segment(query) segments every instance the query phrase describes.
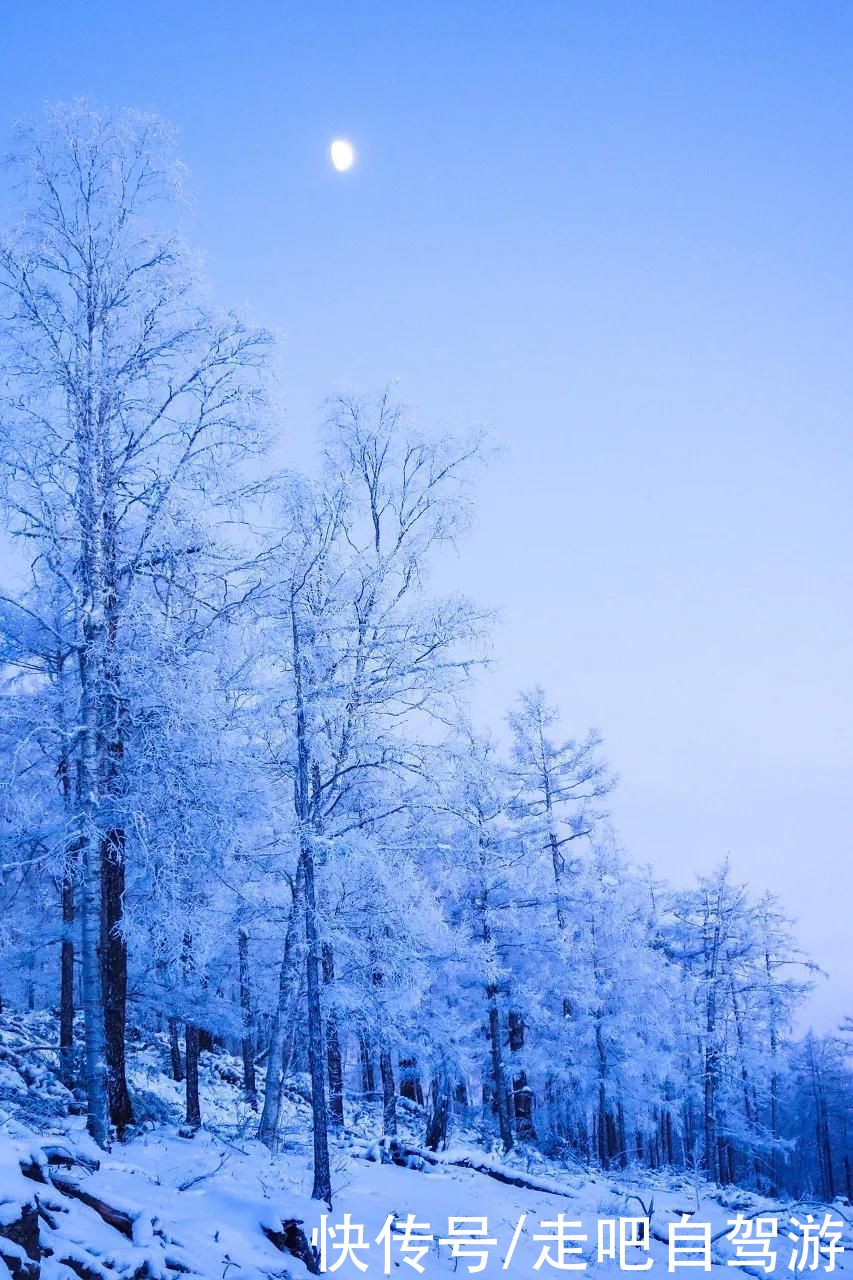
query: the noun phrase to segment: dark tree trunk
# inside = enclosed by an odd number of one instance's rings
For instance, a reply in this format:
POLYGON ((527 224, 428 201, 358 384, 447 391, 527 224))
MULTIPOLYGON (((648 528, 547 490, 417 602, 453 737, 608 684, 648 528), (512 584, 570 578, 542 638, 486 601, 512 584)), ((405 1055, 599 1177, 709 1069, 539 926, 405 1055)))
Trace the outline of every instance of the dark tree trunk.
POLYGON ((623 1107, 620 1100, 617 1110, 616 1125, 617 1148, 614 1153, 618 1157, 620 1165, 624 1168, 628 1164, 627 1151, 627 1142, 623 1107))
POLYGON ((665 1154, 666 1163, 671 1166, 675 1163, 673 1138, 672 1115, 668 1108, 664 1112, 662 1130, 663 1142, 663 1147, 665 1154))
POLYGON ((697 1151, 697 1119, 693 1107, 689 1102, 685 1102, 683 1109, 683 1121, 684 1141, 688 1162, 695 1162, 697 1151))
POLYGON ((383 1104, 383 1125, 384 1135, 393 1137, 397 1135, 396 1091, 392 1060, 389 1050, 383 1045, 380 1050, 380 1071, 382 1084, 383 1104))
POLYGON ((400 1058, 400 1079, 399 1090, 400 1096, 404 1097, 420 1106, 424 1106, 424 1096, 416 1059, 412 1057, 400 1058))
POLYGON ((609 1110, 605 1110, 602 1115, 603 1151, 603 1162, 605 1166, 609 1168, 613 1157, 615 1146, 615 1128, 612 1115, 609 1110))
POLYGON ((258 1106, 254 1057, 255 1048, 254 1039, 254 1018, 252 1005, 249 960, 249 943, 247 931, 241 928, 238 934, 239 979, 242 1022, 241 1048, 242 1052, 244 1092, 253 1110, 257 1110, 258 1106))
POLYGON ((827 1160, 827 1143, 820 1109, 819 1106, 816 1115, 815 1134, 816 1146, 820 1176, 821 1197, 828 1203, 833 1197, 832 1180, 832 1167, 831 1156, 827 1160))
MULTIPOLYGON (((749 1172, 753 1178, 755 1174, 755 1150, 753 1138, 756 1124, 756 1112, 753 1104, 754 1092, 751 1084, 745 1048, 745 1035, 735 982, 733 975, 730 982, 733 1015, 735 1022, 738 1047, 741 1064, 741 1078, 745 1120, 749 1139, 748 1149, 745 1154, 749 1172)), ((731 1181, 735 1181, 733 1173, 731 1181)))
POLYGON ((504 1070, 500 1018, 497 1002, 497 989, 491 984, 486 991, 488 1003, 489 1034, 491 1045, 491 1060, 495 1102, 498 1118, 501 1139, 505 1152, 509 1152, 514 1144, 510 1105, 504 1070))
POLYGON ((710 1181, 722 1181, 725 1171, 721 1169, 718 1136, 718 1098, 721 1063, 721 1054, 717 1039, 717 1001, 719 974, 721 926, 718 919, 710 938, 706 937, 704 941, 706 993, 704 1055, 704 1081, 703 1112, 706 1172, 710 1181))
MULTIPOLYGON (((101 964, 108 1102, 110 1119, 120 1138, 134 1119, 127 1083, 125 1050, 127 985, 127 949, 121 928, 124 904, 126 840, 124 828, 116 826, 106 832, 101 844, 101 964)), ((108 502, 104 508, 105 598, 106 639, 100 712, 105 742, 101 781, 103 798, 108 806, 116 804, 121 794, 124 745, 121 676, 118 657, 118 611, 116 525, 115 510, 108 502)))
POLYGON ((303 684, 302 640, 297 619, 296 600, 292 597, 291 605, 297 760, 294 788, 294 807, 299 826, 300 848, 300 867, 304 885, 308 1043, 309 1070, 311 1075, 314 1163, 312 1198, 323 1201, 331 1207, 331 1184, 328 1133, 320 963, 320 942, 317 921, 317 901, 313 851, 311 843, 311 814, 309 793, 310 761, 303 684))
POLYGON ((599 1091, 599 1100, 597 1120, 597 1142, 599 1161, 605 1169, 609 1167, 616 1145, 612 1135, 615 1131, 610 1113, 607 1092, 608 1062, 600 1016, 596 1015, 595 1036, 598 1059, 599 1091))
POLYGON ((169 1018, 168 1023, 171 1067, 173 1080, 179 1083, 183 1081, 184 1075, 179 1042, 179 1020, 175 1018, 169 1018))
POLYGON ((60 1071, 63 1084, 71 1089, 75 1082, 74 1057, 74 950, 73 929, 75 917, 75 903, 74 884, 70 874, 66 874, 62 882, 62 923, 59 1042, 60 1048, 60 1071))
POLYGON ((125 1050, 127 983, 127 947, 120 928, 122 919, 125 884, 125 834, 121 828, 113 828, 102 841, 101 859, 102 877, 101 951, 107 1073, 110 1121, 120 1138, 134 1119, 127 1083, 125 1050))
MULTIPOLYGON (((343 1129, 344 1123, 343 1073, 343 1063, 336 1015, 332 1012, 328 1012, 326 1020, 326 1036, 329 1089, 329 1109, 331 1121, 334 1127, 343 1129)), ((323 982, 328 986, 334 983, 334 956, 330 943, 324 943, 322 947, 322 960, 323 982)))
POLYGON ((292 886, 292 901, 279 977, 278 997, 267 1059, 264 1098, 258 1136, 272 1151, 276 1144, 282 1104, 282 1090, 285 1073, 290 1061, 293 1047, 297 1001, 301 982, 300 973, 303 967, 304 907, 304 878, 301 864, 292 886))
MULTIPOLYGON (((778 1058, 778 1045, 776 1007, 776 1002, 772 987, 773 975, 769 950, 764 950, 765 972, 770 993, 769 1007, 770 1055, 770 1135, 774 1141, 779 1138, 778 1125, 778 1105, 779 1081, 777 1068, 778 1058)), ((778 1190, 780 1180, 779 1155, 777 1150, 772 1149, 769 1159, 771 1182, 771 1195, 778 1190)))
MULTIPOLYGON (((505 1153, 510 1151, 514 1144, 512 1117, 512 1103, 504 1069, 502 1032, 498 998, 498 986, 490 982, 485 989, 487 1004, 487 1033, 490 1043, 491 1074, 493 1087, 492 1102, 498 1117, 500 1135, 505 1153)), ((481 926, 483 943, 488 948, 492 939, 487 904, 487 894, 484 888, 481 906, 481 926)), ((483 1097, 484 1109, 486 1104, 487 1092, 484 1081, 483 1097)), ((481 852, 483 847, 481 832, 480 843, 481 852)))
POLYGON ((186 1125, 193 1129, 198 1129, 201 1125, 201 1113, 199 1091, 199 1077, 198 1073, 199 1059, 199 1028, 191 1023, 185 1023, 186 1099, 186 1125))
POLYGON ((446 1071, 441 1070, 434 1076, 432 1084, 432 1106, 425 1141, 427 1149, 434 1151, 438 1151, 440 1147, 446 1146, 450 1109, 450 1086, 446 1071))
MULTIPOLYGON (((68 863, 61 884, 62 937, 60 963, 60 1025, 59 1034, 61 1079, 67 1088, 72 1088, 75 1082, 74 1045, 74 946, 75 894, 74 873, 79 860, 77 842, 73 840, 68 850, 68 863)), ((67 755, 63 755, 58 768, 58 773, 66 816, 71 816, 73 799, 70 767, 67 755)), ((59 669, 61 677, 62 665, 60 660, 59 669)), ((61 721, 65 725, 64 713, 61 721)))
POLYGON ((360 1033, 359 1038, 359 1045, 363 1096, 365 1101, 375 1101, 377 1097, 375 1072, 372 1047, 366 1033, 360 1033))
POLYGON ((312 1198, 331 1204, 331 1180, 328 1141, 328 1128, 321 993, 319 942, 316 918, 316 900, 313 855, 308 842, 304 840, 302 854, 305 891, 306 964, 308 1019, 308 1053, 312 1092, 312 1105, 314 1152, 314 1178, 312 1198))
MULTIPOLYGON (((533 1121, 533 1096, 525 1071, 521 1069, 513 1069, 513 1101, 516 1132, 519 1139, 523 1141, 536 1141, 536 1133, 533 1121)), ((510 1052, 514 1054, 523 1051, 525 1026, 522 1015, 517 1011, 511 1011, 508 1016, 508 1036, 510 1052)))
POLYGON ((607 1128, 607 1104, 605 1084, 600 1080, 599 1085, 599 1101, 596 1119, 596 1142, 598 1158, 602 1166, 606 1168, 609 1163, 609 1148, 607 1128))

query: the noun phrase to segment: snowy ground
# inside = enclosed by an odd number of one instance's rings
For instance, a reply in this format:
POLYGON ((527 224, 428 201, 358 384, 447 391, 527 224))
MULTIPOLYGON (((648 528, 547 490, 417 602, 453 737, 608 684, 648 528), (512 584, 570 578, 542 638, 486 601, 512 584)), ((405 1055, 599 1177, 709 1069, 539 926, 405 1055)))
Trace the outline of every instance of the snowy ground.
MULTIPOLYGON (((146 1131, 105 1155, 86 1137, 82 1116, 68 1113, 74 1102, 51 1073, 51 1056, 33 1046, 50 1044, 54 1030, 43 1017, 5 1019, 0 1030, 0 1237, 0 1280, 9 1272, 21 1280, 41 1274, 46 1280, 112 1280, 119 1275, 173 1280, 187 1274, 218 1280, 307 1277, 308 1268, 282 1246, 289 1220, 299 1220, 322 1241, 324 1206, 311 1201, 309 1109, 296 1091, 290 1098, 280 1151, 272 1155, 251 1137, 254 1117, 239 1099, 238 1063, 226 1055, 203 1055, 202 1083, 206 1128, 191 1139, 179 1135, 180 1089, 166 1074, 165 1046, 157 1040, 138 1046, 132 1056, 132 1088, 146 1131), (39 1213, 41 1264, 27 1260, 26 1205, 39 1213), (104 1221, 104 1206, 115 1220, 104 1221)), ((598 1258, 598 1221, 645 1216, 653 1198, 651 1250, 629 1249, 623 1261, 637 1268, 651 1258, 653 1275, 669 1272, 668 1224, 710 1223, 712 1272, 731 1277, 735 1250, 725 1233, 736 1212, 778 1222, 776 1272, 789 1274, 792 1252, 799 1263, 803 1245, 788 1238, 790 1216, 822 1226, 827 1210, 842 1229, 847 1250, 853 1247, 849 1205, 779 1205, 730 1188, 725 1191, 664 1176, 638 1181, 549 1166, 532 1156, 503 1163, 479 1149, 470 1134, 441 1156, 442 1163, 417 1169, 382 1162, 376 1138, 379 1117, 366 1108, 333 1151, 334 1205, 327 1217, 327 1271, 341 1276, 501 1274, 513 1280, 538 1274, 613 1273, 620 1261, 598 1258), (491 1244, 470 1245, 472 1256, 453 1259, 449 1245, 439 1243, 453 1217, 485 1219, 484 1225, 491 1244), (388 1217, 403 1223, 411 1214, 411 1251, 380 1238, 388 1217), (561 1260, 557 1243, 533 1239, 537 1234, 555 1236, 560 1214, 568 1232, 585 1234, 561 1260), (347 1213, 355 1250, 344 1259, 339 1250, 347 1213), (487 1170, 531 1183, 523 1188, 496 1179, 487 1170), (478 1169, 459 1167, 463 1159, 479 1165, 478 1169), (535 1267, 544 1249, 550 1256, 535 1267)), ((826 1271, 830 1258, 810 1249, 803 1270, 826 1271)), ((705 1270, 702 1252, 681 1255, 678 1269, 705 1270)), ((413 1145, 419 1140, 419 1117, 408 1113, 404 1127, 413 1145)), ((835 1271, 851 1271, 850 1255, 836 1252, 835 1271)), ((755 1261, 743 1268, 751 1276, 765 1273, 755 1261)))

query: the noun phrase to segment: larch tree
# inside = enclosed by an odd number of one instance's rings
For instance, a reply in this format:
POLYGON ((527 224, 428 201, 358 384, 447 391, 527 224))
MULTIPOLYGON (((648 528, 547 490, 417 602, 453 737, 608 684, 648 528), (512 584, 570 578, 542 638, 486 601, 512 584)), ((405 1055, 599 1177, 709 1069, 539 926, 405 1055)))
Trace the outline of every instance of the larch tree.
POLYGON ((505 1047, 509 1035, 508 1014, 512 1007, 512 969, 507 958, 511 949, 518 955, 525 932, 521 918, 530 904, 529 894, 522 889, 527 850, 518 824, 512 818, 512 780, 493 740, 462 724, 453 747, 444 807, 452 820, 448 847, 453 863, 444 870, 454 890, 452 911, 465 933, 469 955, 473 958, 472 979, 480 981, 485 1003, 485 1035, 488 1045, 488 1069, 484 1072, 485 1093, 496 1115, 503 1150, 508 1152, 515 1144, 516 1132, 513 1084, 509 1078, 505 1047))

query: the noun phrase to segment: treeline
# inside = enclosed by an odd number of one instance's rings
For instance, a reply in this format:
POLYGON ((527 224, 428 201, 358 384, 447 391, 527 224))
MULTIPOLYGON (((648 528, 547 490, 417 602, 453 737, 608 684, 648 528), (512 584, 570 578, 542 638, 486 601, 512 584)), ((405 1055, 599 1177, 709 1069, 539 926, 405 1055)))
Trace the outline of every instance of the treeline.
POLYGON ((287 1076, 306 1073, 312 1101, 316 1198, 330 1200, 329 1140, 356 1101, 380 1102, 384 1134, 396 1134, 400 1096, 423 1106, 424 1142, 437 1150, 456 1123, 474 1127, 507 1151, 519 1143, 601 1165, 670 1166, 765 1188, 850 1194, 850 1064, 843 1037, 790 1037, 810 976, 776 900, 750 894, 724 866, 689 890, 673 891, 627 863, 606 821, 614 781, 596 736, 565 737, 541 690, 523 693, 507 720, 504 744, 475 728, 465 713, 465 691, 485 659, 490 617, 467 600, 428 590, 430 562, 463 532, 484 443, 424 436, 390 398, 332 403, 316 477, 268 471, 267 335, 207 305, 188 251, 167 224, 175 171, 168 132, 155 119, 76 106, 53 109, 45 128, 22 133, 16 163, 22 218, 0 243, 3 501, 22 581, 0 608, 3 682, 2 943, 7 1000, 59 1011, 60 1074, 85 1092, 90 1132, 103 1145, 136 1123, 125 1059, 137 1028, 168 1030, 175 1078, 185 1080, 187 1126, 203 1123, 197 1060, 213 1036, 243 1053, 245 1099, 264 1142, 276 1148, 287 1076))

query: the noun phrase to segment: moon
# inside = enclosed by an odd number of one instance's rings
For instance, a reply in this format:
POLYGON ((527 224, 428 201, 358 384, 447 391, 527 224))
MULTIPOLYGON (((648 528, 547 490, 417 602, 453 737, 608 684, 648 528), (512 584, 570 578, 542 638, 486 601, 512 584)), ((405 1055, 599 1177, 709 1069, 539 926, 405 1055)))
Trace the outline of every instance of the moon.
POLYGON ((332 163, 337 172, 345 172, 353 166, 355 159, 355 152, 351 143, 344 139, 336 139, 331 144, 329 150, 332 163))

